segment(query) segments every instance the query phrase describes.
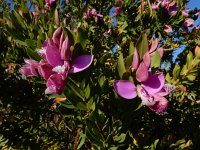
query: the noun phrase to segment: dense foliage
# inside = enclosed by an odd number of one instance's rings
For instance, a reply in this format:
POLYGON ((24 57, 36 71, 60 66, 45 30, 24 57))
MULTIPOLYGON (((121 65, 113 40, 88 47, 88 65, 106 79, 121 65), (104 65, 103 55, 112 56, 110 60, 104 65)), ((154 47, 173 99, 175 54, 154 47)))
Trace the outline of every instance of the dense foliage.
POLYGON ((29 0, 13 1, 0 0, 0 93, 0 148, 5 149, 200 149, 200 97, 199 78, 200 66, 200 26, 195 23, 200 13, 199 9, 191 10, 187 9, 188 0, 65 0, 29 0))

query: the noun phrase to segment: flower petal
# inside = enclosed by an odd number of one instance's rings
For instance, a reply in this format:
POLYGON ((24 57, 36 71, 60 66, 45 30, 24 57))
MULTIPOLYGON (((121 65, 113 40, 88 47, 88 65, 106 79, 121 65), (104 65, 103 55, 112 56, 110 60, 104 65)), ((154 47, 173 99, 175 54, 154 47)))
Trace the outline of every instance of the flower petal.
POLYGON ((156 39, 152 41, 151 47, 149 51, 150 53, 156 50, 156 49, 158 45, 158 39, 156 37, 156 39))
POLYGON ((31 70, 31 66, 24 66, 20 68, 19 71, 21 73, 27 76, 31 76, 29 77, 33 76, 37 76, 37 74, 35 70, 34 72, 32 68, 31 70))
POLYGON ((38 76, 38 74, 36 70, 38 69, 39 64, 40 63, 36 61, 31 59, 24 59, 24 60, 26 64, 22 67, 21 67, 19 71, 21 71, 19 72, 27 76, 38 76))
POLYGON ((161 96, 165 96, 172 92, 174 90, 175 90, 176 87, 174 85, 166 84, 165 84, 163 88, 157 93, 155 94, 161 96))
POLYGON ((188 18, 184 21, 183 26, 187 27, 191 27, 194 26, 194 20, 190 18, 188 18))
POLYGON ((137 69, 139 65, 139 60, 140 62, 139 57, 139 56, 137 48, 135 48, 133 56, 132 67, 132 68, 136 70, 137 69))
POLYGON ((168 107, 168 102, 166 98, 162 97, 156 97, 158 96, 154 97, 155 103, 153 106, 148 106, 151 110, 158 113, 165 112, 168 107))
POLYGON ((165 79, 163 73, 159 73, 159 74, 150 75, 150 76, 147 81, 143 82, 142 85, 144 89, 149 93, 147 94, 153 95, 158 92, 163 88, 165 81, 165 79))
POLYGON ((171 25, 165 25, 164 27, 164 31, 167 33, 171 33, 172 32, 172 28, 171 25))
POLYGON ((154 98, 148 94, 142 86, 138 85, 137 86, 137 91, 138 95, 141 99, 142 100, 142 104, 148 106, 153 106, 155 103, 154 98))
POLYGON ((49 64, 41 62, 38 68, 38 71, 41 76, 46 80, 50 77, 50 75, 54 74, 53 73, 52 69, 54 68, 49 64))
POLYGON ((136 89, 135 85, 131 82, 127 80, 116 80, 113 85, 115 90, 116 91, 118 95, 126 99, 132 99, 136 97, 137 96, 136 89))
POLYGON ((144 62, 141 62, 136 72, 136 78, 139 82, 143 82, 147 80, 149 76, 149 72, 147 67, 144 62))
POLYGON ((55 73, 56 74, 51 75, 48 79, 46 84, 47 88, 45 91, 45 94, 49 94, 54 93, 61 94, 64 88, 65 82, 65 80, 63 80, 63 76, 59 74, 55 73))
POLYGON ((173 2, 169 4, 168 8, 168 12, 170 16, 174 16, 177 12, 178 8, 178 6, 174 0, 173 2))
POLYGON ((53 34, 52 39, 53 41, 56 45, 58 48, 60 45, 60 39, 62 32, 62 28, 60 27, 58 28, 57 28, 53 34))
POLYGON ((90 66, 93 60, 93 55, 83 55, 76 57, 72 63, 71 66, 69 73, 76 73, 84 70, 90 66))
POLYGON ((146 52, 143 57, 143 61, 147 68, 149 68, 151 63, 151 58, 149 52, 146 52))
POLYGON ((62 44, 61 50, 60 54, 61 52, 61 58, 62 60, 66 60, 66 61, 70 60, 70 55, 71 57, 70 50, 70 42, 68 37, 66 37, 66 38, 62 44))
POLYGON ((55 44, 54 44, 52 40, 48 40, 48 42, 46 52, 46 56, 48 63, 54 67, 59 65, 63 65, 63 61, 62 60, 58 49, 55 44))

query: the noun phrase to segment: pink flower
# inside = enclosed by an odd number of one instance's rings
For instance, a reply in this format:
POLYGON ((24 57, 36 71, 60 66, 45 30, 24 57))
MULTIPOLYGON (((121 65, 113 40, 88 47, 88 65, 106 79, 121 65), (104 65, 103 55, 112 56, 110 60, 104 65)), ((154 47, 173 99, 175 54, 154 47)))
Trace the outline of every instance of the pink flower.
POLYGON ((165 25, 164 27, 164 31, 167 33, 171 33, 172 32, 172 28, 171 25, 165 25))
POLYGON ((156 4, 153 4, 152 6, 152 10, 154 10, 158 9, 161 2, 160 2, 156 4))
POLYGON ((142 104, 147 106, 153 111, 158 113, 165 112, 168 106, 168 102, 166 98, 164 96, 168 95, 174 88, 173 86, 165 85, 165 81, 164 76, 162 73, 158 73, 158 74, 151 75, 146 81, 141 83, 141 85, 138 84, 137 87, 131 81, 125 80, 116 80, 113 85, 115 90, 118 94, 120 96, 126 99, 132 99, 136 97, 138 94, 138 97, 140 97, 142 101, 142 104))
POLYGON ((12 63, 8 63, 10 64, 7 64, 5 71, 8 72, 14 69, 15 67, 16 66, 12 63))
MULTIPOLYGON (((137 49, 135 49, 133 57, 132 68, 137 71, 136 72, 136 80, 141 83, 136 86, 135 85, 135 84, 130 81, 126 80, 118 80, 114 81, 114 85, 113 83, 114 88, 118 95, 126 99, 132 99, 136 97, 137 95, 141 98, 142 102, 142 104, 147 106, 153 111, 159 113, 166 111, 166 110, 168 106, 168 101, 163 97, 169 94, 174 88, 175 87, 171 86, 165 85, 165 79, 163 73, 157 73, 152 75, 150 71, 150 68, 151 60, 149 52, 146 52, 143 57, 141 62, 138 54, 137 49)), ((150 50, 153 51, 157 48, 158 42, 157 40, 153 40, 150 50)))
POLYGON ((169 4, 168 8, 168 12, 170 16, 174 16, 177 12, 178 8, 178 5, 174 2, 173 2, 169 4))
POLYGON ((185 9, 181 11, 182 15, 186 17, 190 16, 189 15, 189 12, 192 10, 189 9, 185 9))
POLYGON ((25 74, 27 76, 38 76, 37 69, 39 65, 39 62, 36 61, 32 59, 26 59, 24 60, 26 64, 22 67, 21 67, 19 71, 23 74, 25 74))
POLYGON ((54 2, 55 4, 56 0, 44 0, 46 1, 46 5, 49 9, 53 4, 54 2))
POLYGON ((183 26, 187 27, 191 27, 194 26, 194 20, 190 18, 186 18, 186 19, 183 24, 183 26))
POLYGON ((121 7, 116 7, 114 11, 113 16, 117 16, 121 11, 121 7))
POLYGON ((43 59, 39 62, 38 62, 34 60, 25 60, 26 64, 20 69, 20 72, 28 76, 37 76, 39 75, 45 79, 47 88, 45 91, 46 94, 57 93, 57 94, 61 94, 64 88, 66 79, 69 72, 70 73, 76 73, 84 70, 90 66, 93 60, 93 56, 91 55, 82 55, 77 57, 71 61, 70 42, 68 37, 64 37, 64 34, 61 28, 58 28, 54 33, 52 39, 48 39, 43 43, 43 47, 42 48, 39 52, 43 59))
POLYGON ((167 5, 168 5, 170 1, 168 0, 162 0, 162 4, 161 2, 162 6, 163 7, 167 7, 167 5))

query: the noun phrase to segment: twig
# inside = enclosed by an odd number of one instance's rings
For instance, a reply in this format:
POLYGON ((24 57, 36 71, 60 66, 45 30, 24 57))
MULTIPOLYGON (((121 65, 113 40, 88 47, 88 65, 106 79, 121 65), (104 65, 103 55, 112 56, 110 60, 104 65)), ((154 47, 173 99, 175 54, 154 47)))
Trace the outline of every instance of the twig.
POLYGON ((77 132, 74 143, 74 150, 77 150, 78 138, 79 138, 80 130, 82 129, 78 128, 77 131, 77 132))

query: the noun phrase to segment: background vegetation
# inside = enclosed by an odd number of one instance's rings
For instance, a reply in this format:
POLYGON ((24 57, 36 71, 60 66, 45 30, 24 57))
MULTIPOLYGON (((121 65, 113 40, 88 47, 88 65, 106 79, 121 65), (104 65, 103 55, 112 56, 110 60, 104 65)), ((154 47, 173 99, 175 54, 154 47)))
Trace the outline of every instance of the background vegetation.
POLYGON ((173 1, 178 5, 175 15, 170 15, 168 11, 161 6, 154 10, 150 6, 158 3, 156 1, 142 0, 124 0, 121 5, 120 1, 110 0, 88 0, 82 1, 74 0, 64 1, 58 0, 48 8, 44 0, 13 0, 11 4, 6 0, 0 0, 0 7, 0 120, 0 148, 5 149, 194 149, 200 149, 200 93, 199 83, 200 61, 198 53, 200 42, 200 31, 197 26, 189 27, 183 25, 187 18, 197 20, 199 11, 195 9, 190 11, 186 17, 181 11, 186 9, 188 1, 184 0, 173 1), (166 114, 160 115, 141 105, 140 97, 129 101, 120 98, 115 92, 113 86, 114 80, 127 79, 128 70, 124 70, 128 57, 133 53, 134 45, 141 45, 142 49, 148 47, 155 38, 159 38, 159 47, 164 47, 164 54, 162 58, 158 57, 152 68, 153 72, 163 71, 167 82, 178 87, 167 98, 169 102, 169 107, 166 114), (32 78, 26 77, 19 72, 19 68, 24 64, 24 58, 39 59, 37 52, 46 38, 51 37, 54 31, 61 26, 69 37, 73 51, 73 57, 81 54, 90 53, 94 55, 93 64, 86 70, 80 73, 70 75, 67 80, 66 88, 62 95, 44 95, 45 85, 43 79, 36 77, 32 78), (164 31, 165 25, 171 25, 173 32, 169 33, 164 31), (92 8, 96 11, 95 16, 86 12, 92 8), (172 55, 179 50, 177 57, 172 55), (67 97, 61 102, 60 98, 67 97))

